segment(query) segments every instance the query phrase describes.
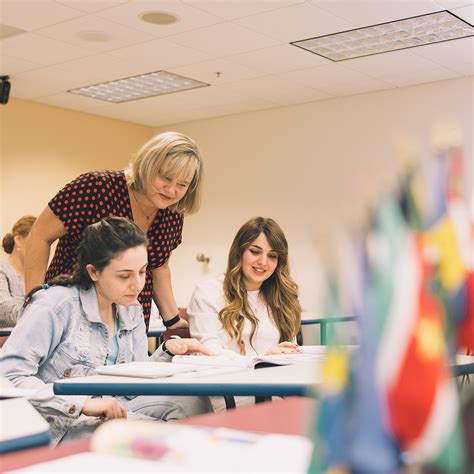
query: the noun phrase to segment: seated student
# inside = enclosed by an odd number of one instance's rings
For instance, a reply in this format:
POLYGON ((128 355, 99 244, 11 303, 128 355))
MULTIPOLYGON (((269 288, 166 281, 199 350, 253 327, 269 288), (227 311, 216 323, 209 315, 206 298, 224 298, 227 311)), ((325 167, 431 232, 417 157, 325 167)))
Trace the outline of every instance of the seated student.
POLYGON ((196 288, 187 309, 191 336, 196 338, 206 347, 216 353, 228 351, 244 355, 265 355, 297 352, 298 345, 294 341, 301 325, 301 309, 298 299, 297 284, 291 279, 288 258, 288 245, 283 232, 276 222, 269 218, 257 217, 246 222, 238 231, 231 246, 225 275, 199 284, 196 288))
POLYGON ((4 250, 8 257, 4 260, 0 262, 0 327, 10 327, 16 324, 18 313, 22 306, 24 301, 24 264, 25 240, 29 233, 37 217, 27 215, 20 218, 13 226, 12 231, 6 234, 3 239, 2 244, 4 250))
POLYGON ((134 223, 122 218, 108 217, 88 227, 78 249, 78 262, 74 275, 59 277, 48 285, 36 288, 27 295, 25 308, 15 329, 3 348, 0 357, 0 374, 20 388, 38 389, 31 402, 50 424, 54 443, 63 439, 79 437, 90 434, 99 422, 95 416, 104 419, 125 418, 129 412, 141 418, 146 417, 167 421, 209 411, 211 407, 207 398, 154 396, 122 397, 57 396, 53 394, 53 382, 58 379, 94 374, 95 366, 145 360, 169 361, 174 354, 202 353, 208 356, 211 352, 194 339, 176 339, 168 341, 159 347, 151 357, 146 354, 147 339, 141 305, 136 300, 145 283, 147 263, 147 238, 134 223))

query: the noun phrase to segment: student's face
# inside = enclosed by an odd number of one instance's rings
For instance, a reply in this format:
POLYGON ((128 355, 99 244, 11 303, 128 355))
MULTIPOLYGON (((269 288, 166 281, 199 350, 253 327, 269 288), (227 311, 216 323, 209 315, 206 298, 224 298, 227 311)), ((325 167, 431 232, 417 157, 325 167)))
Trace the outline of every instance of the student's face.
POLYGON ((278 262, 278 255, 271 247, 264 233, 261 233, 244 252, 242 256, 242 269, 244 282, 246 289, 250 291, 259 289, 264 281, 270 277, 276 269, 278 262))
POLYGON ((160 209, 164 209, 177 203, 186 195, 192 180, 194 176, 189 176, 170 177, 162 176, 157 176, 152 180, 151 185, 147 191, 147 197, 156 208, 160 209))
POLYGON ((103 302, 126 306, 131 306, 137 302, 137 298, 144 286, 146 277, 147 257, 147 248, 142 245, 128 249, 111 260, 107 266, 100 272, 96 271, 92 265, 87 266, 90 276, 94 283, 99 298, 103 302))

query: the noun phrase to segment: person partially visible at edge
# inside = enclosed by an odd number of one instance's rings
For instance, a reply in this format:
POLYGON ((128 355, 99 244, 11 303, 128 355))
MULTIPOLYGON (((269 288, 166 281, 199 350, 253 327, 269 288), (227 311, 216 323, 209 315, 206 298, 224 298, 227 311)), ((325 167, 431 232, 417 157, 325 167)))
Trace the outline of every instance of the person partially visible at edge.
POLYGON ((244 355, 266 355, 294 353, 299 349, 295 341, 301 326, 301 309, 298 299, 298 286, 291 277, 288 256, 288 244, 282 229, 273 219, 258 217, 247 221, 237 232, 230 249, 225 275, 201 283, 196 288, 187 309, 191 335, 215 353, 229 351, 244 355))
POLYGON ((170 362, 173 355, 195 353, 211 356, 211 352, 194 339, 172 339, 165 342, 149 357, 142 306, 138 303, 137 298, 145 283, 147 270, 147 238, 135 224, 124 218, 109 217, 89 226, 86 230, 79 246, 76 270, 72 275, 59 276, 47 285, 36 287, 26 297, 25 306, 17 325, 0 352, 0 375, 10 380, 16 387, 35 391, 28 399, 50 424, 53 444, 63 440, 88 437, 103 420, 129 417, 165 421, 181 419, 189 416, 212 411, 208 397, 137 396, 127 397, 58 396, 53 393, 53 381, 66 378, 92 375, 97 366, 139 361, 155 361, 170 362))
POLYGON ((25 292, 24 275, 25 241, 37 217, 29 215, 25 215, 18 220, 13 226, 12 231, 7 233, 3 238, 2 243, 3 250, 9 256, 0 262, 0 327, 11 327, 16 324, 18 313, 23 304, 25 292))
POLYGON ((27 241, 25 261, 26 291, 63 273, 72 274, 76 260, 76 250, 81 241, 85 227, 105 217, 113 215, 127 218, 135 222, 148 238, 148 265, 145 286, 139 297, 144 312, 145 324, 148 329, 152 298, 156 303, 165 325, 174 329, 187 327, 187 322, 179 317, 177 305, 172 290, 169 261, 173 250, 181 243, 183 216, 197 212, 200 205, 203 171, 202 157, 198 145, 190 138, 178 132, 165 132, 156 135, 144 144, 125 171, 101 171, 82 174, 67 185, 54 196, 38 218, 27 241), (53 259, 47 269, 51 245, 59 239, 53 259))

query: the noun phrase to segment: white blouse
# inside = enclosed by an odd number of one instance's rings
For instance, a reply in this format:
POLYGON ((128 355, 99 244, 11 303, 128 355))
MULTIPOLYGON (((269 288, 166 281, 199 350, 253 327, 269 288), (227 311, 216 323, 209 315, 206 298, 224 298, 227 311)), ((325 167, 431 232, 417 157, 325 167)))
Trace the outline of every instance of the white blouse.
MULTIPOLYGON (((205 281, 197 286, 193 294, 187 309, 191 337, 197 338, 200 342, 214 352, 219 353, 228 350, 239 354, 239 349, 236 343, 223 328, 218 318, 219 311, 226 305, 223 290, 224 275, 220 277, 205 281)), ((249 305, 259 321, 251 346, 250 342, 251 324, 247 319, 244 324, 242 337, 247 356, 263 355, 273 346, 278 345, 280 338, 279 330, 269 315, 265 302, 259 296, 259 290, 247 292, 249 305)))

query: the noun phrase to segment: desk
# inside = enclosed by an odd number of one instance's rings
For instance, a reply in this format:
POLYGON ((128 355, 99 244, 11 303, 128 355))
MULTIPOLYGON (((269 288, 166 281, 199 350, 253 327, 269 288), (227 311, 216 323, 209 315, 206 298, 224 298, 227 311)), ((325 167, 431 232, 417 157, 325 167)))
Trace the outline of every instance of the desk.
POLYGON ((13 327, 3 327, 5 328, 0 328, 0 337, 9 336, 11 333, 13 329, 13 327))
MULTIPOLYGON (((313 413, 317 404, 314 400, 303 398, 289 398, 284 400, 279 400, 258 405, 241 408, 222 413, 201 415, 176 422, 182 424, 190 424, 200 426, 223 427, 265 433, 273 433, 303 435, 308 432, 308 427, 313 418, 313 413)), ((9 470, 22 468, 39 463, 91 450, 89 439, 60 445, 56 448, 37 448, 9 454, 2 457, 0 468, 2 472, 9 470)))
POLYGON ((319 365, 312 363, 300 363, 293 365, 256 369, 245 369, 241 371, 218 375, 205 376, 195 373, 191 376, 183 373, 172 377, 151 379, 97 375, 60 380, 54 383, 54 393, 61 395, 181 395, 208 396, 255 396, 260 397, 283 396, 307 396, 309 391, 320 382, 319 365))
POLYGON ((456 376, 460 376, 474 374, 474 355, 464 355, 458 354, 456 357, 456 365, 453 366, 453 371, 456 376))

